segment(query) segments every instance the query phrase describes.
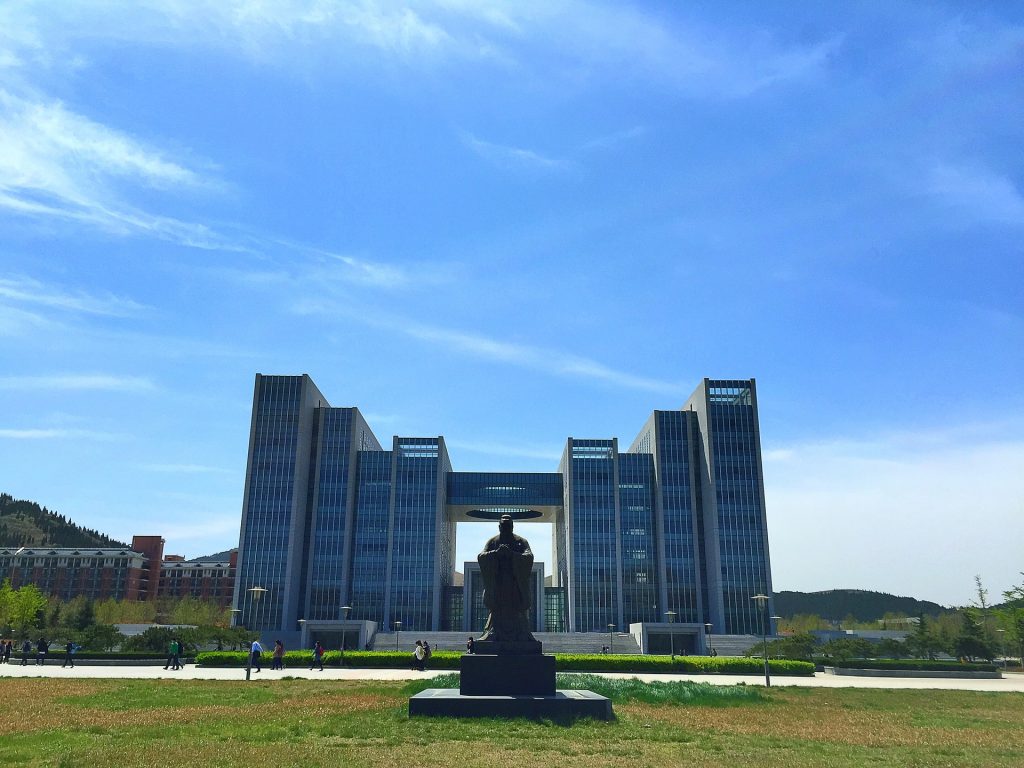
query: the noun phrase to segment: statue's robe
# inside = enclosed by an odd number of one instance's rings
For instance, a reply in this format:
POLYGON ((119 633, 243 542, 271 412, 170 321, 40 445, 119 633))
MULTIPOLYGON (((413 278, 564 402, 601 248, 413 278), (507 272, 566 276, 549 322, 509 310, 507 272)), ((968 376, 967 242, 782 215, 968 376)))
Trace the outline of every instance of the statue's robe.
POLYGON ((483 602, 490 612, 482 640, 507 641, 533 640, 529 622, 529 610, 532 606, 531 577, 534 557, 527 541, 514 533, 505 538, 500 534, 489 540, 477 558, 484 585, 483 602))

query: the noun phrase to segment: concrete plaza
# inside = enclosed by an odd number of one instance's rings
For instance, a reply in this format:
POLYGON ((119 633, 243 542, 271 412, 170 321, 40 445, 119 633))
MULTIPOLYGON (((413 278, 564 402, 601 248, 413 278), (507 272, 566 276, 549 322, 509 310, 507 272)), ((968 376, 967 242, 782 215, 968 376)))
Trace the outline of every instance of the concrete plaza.
MULTIPOLYGON (((21 666, 20 661, 0 666, 0 677, 36 677, 92 679, 215 680, 237 681, 245 679, 245 667, 222 668, 187 666, 178 671, 164 670, 160 665, 138 665, 124 666, 79 664, 72 668, 62 668, 59 661, 51 660, 43 666, 32 664, 21 666)), ((772 677, 772 687, 796 687, 967 690, 990 692, 1024 692, 1024 673, 1006 673, 1002 679, 890 678, 840 676, 818 672, 812 677, 772 677)), ((350 680, 374 680, 395 681, 429 679, 450 670, 429 670, 425 672, 401 669, 353 669, 325 668, 323 672, 295 666, 282 671, 272 671, 265 664, 261 672, 252 671, 251 680, 274 681, 284 677, 343 681, 350 680)), ((764 686, 764 675, 686 675, 596 672, 600 676, 612 678, 636 678, 647 681, 668 681, 683 680, 723 685, 732 684, 764 686)))

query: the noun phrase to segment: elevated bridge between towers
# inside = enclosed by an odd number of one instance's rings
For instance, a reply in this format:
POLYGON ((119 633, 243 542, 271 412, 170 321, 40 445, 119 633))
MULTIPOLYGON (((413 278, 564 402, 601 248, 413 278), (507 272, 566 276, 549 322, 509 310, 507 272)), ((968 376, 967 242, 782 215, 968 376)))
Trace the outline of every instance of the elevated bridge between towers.
POLYGON ((557 473, 485 472, 452 472, 447 475, 446 506, 449 519, 456 522, 476 522, 498 520, 504 514, 508 514, 518 521, 555 523, 556 514, 563 510, 564 500, 562 475, 557 473))

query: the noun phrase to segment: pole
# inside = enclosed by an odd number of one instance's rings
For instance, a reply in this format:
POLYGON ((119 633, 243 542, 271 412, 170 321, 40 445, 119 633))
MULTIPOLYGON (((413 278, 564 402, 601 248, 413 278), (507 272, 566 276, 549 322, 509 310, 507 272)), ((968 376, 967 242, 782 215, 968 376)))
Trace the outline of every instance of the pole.
POLYGON ((771 687, 770 674, 767 650, 767 643, 768 603, 769 597, 765 594, 756 594, 750 598, 755 600, 762 611, 761 615, 764 665, 766 687, 771 687))
POLYGON ((615 625, 610 623, 608 624, 609 636, 609 653, 613 653, 613 633, 615 625))

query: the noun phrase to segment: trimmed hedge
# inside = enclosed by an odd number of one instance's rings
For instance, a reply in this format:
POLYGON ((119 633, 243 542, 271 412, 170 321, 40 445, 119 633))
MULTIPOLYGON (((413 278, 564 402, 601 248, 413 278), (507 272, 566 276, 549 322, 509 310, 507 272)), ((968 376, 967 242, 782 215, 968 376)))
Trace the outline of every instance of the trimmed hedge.
POLYGON ((916 659, 909 659, 899 660, 891 659, 857 660, 849 660, 837 661, 823 660, 822 665, 846 669, 887 670, 922 671, 933 671, 994 672, 999 668, 995 665, 988 663, 963 663, 955 661, 916 659))
MULTIPOLYGON (((763 673, 763 660, 738 657, 677 656, 674 661, 668 656, 646 655, 584 654, 554 654, 558 671, 590 671, 745 675, 763 673)), ((345 651, 344 666, 359 668, 410 668, 412 663, 411 653, 403 651, 345 651)), ((196 664, 203 666, 245 666, 247 656, 246 652, 213 651, 196 654, 196 664)), ((813 676, 815 666, 808 662, 772 659, 769 663, 771 673, 780 676, 813 676)), ((458 669, 462 652, 438 650, 433 653, 426 666, 432 669, 458 669)), ((284 662, 286 667, 309 666, 312 662, 312 651, 293 651, 285 653, 284 662)), ((341 658, 340 651, 326 651, 323 657, 324 666, 338 667, 341 658)), ((262 664, 271 664, 271 653, 264 652, 262 664)))

